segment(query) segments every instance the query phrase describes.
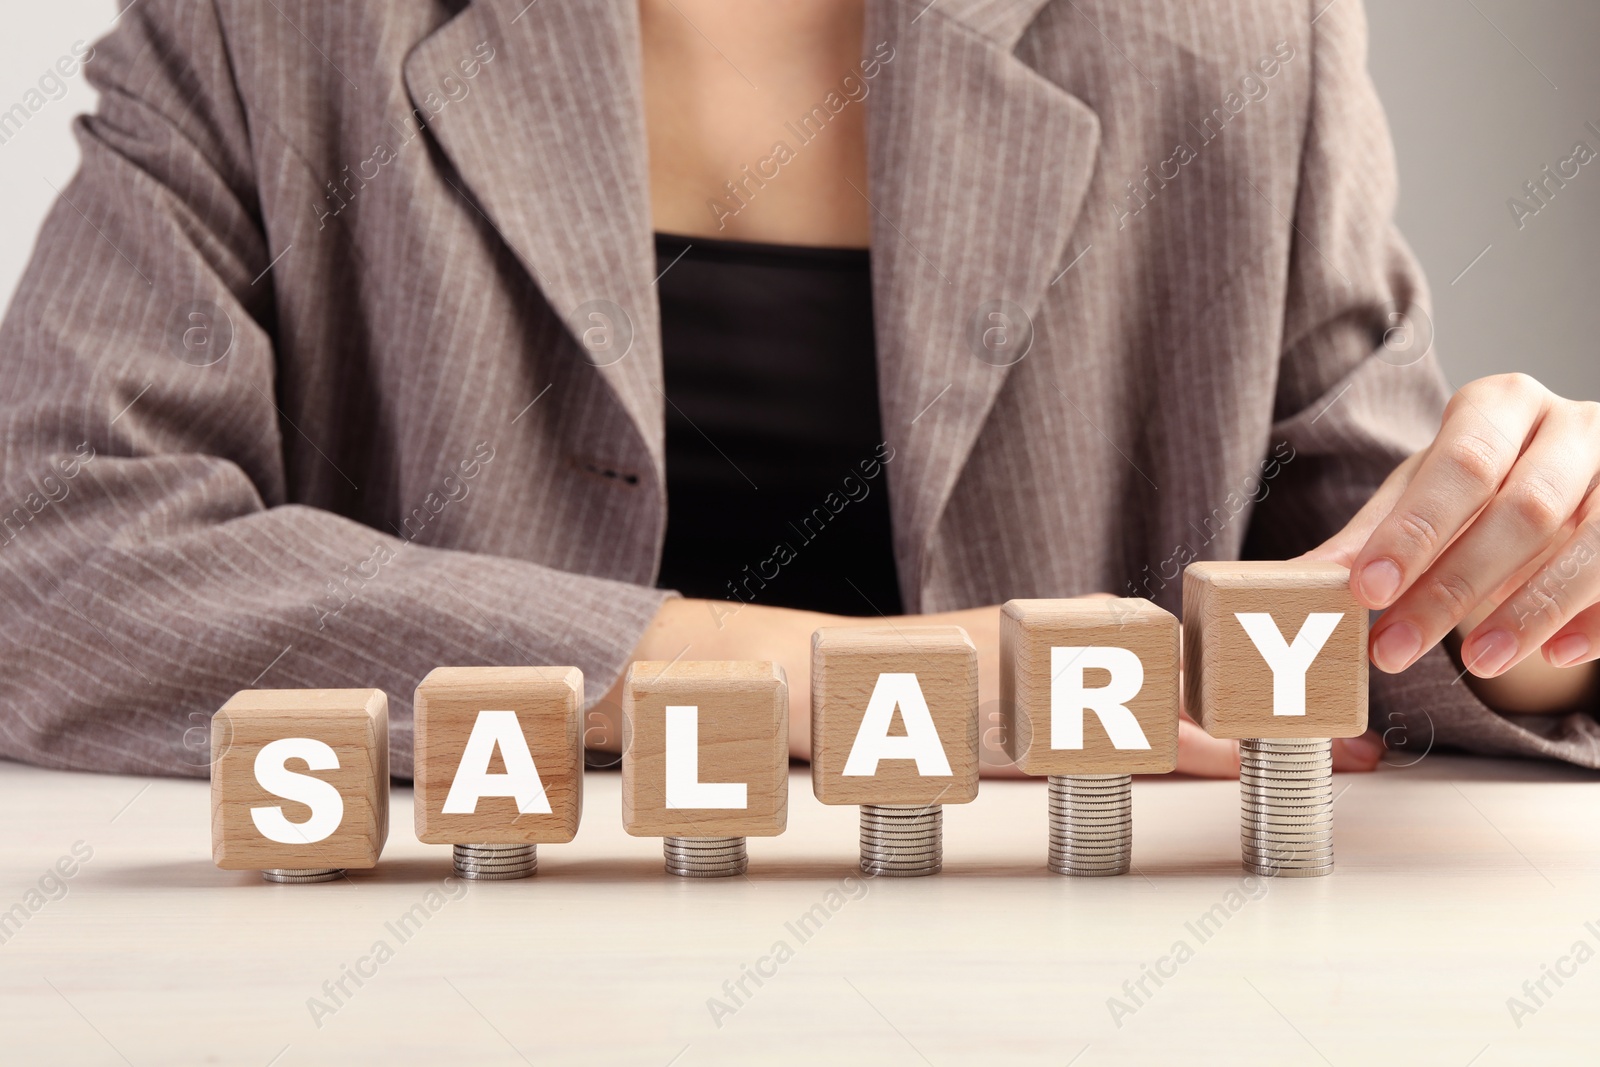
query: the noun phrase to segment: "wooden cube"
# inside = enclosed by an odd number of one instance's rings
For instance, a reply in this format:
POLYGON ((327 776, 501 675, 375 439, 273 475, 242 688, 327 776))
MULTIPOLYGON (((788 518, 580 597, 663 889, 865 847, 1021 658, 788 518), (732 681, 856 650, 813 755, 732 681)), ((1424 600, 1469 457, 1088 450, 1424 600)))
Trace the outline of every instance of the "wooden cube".
POLYGON ((624 683, 623 823, 629 835, 651 837, 730 837, 777 836, 786 828, 788 789, 788 689, 783 669, 772 662, 640 661, 631 664, 624 683))
POLYGON ((812 640, 812 779, 815 796, 825 804, 939 805, 971 802, 977 796, 979 764, 978 674, 976 646, 960 626, 867 626, 819 628, 812 640))
POLYGON ((424 678, 415 692, 415 821, 418 840, 432 844, 565 843, 576 836, 581 814, 584 761, 581 724, 584 676, 576 667, 478 667, 437 667, 424 678))
POLYGON ((1003 605, 1001 619, 1001 704, 1007 752, 1021 772, 1034 775, 1168 773, 1176 768, 1179 712, 1179 625, 1176 617, 1145 599, 1080 598, 1043 600, 1013 600, 1003 605))
POLYGON ((1367 667, 1368 615, 1349 590, 1349 569, 1331 562, 1293 561, 1197 562, 1186 567, 1183 586, 1185 698, 1188 711, 1210 735, 1223 738, 1348 737, 1364 733, 1367 723, 1367 667))
POLYGON ((330 868, 363 869, 375 866, 387 839, 390 795, 387 697, 376 689, 245 690, 233 695, 213 717, 211 803, 214 864, 225 870, 330 868))

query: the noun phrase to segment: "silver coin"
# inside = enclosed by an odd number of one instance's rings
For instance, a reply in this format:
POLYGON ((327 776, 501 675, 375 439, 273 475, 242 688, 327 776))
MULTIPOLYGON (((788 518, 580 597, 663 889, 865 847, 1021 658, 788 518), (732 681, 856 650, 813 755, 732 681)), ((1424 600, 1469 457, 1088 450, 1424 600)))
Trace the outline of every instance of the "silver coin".
POLYGON ((869 864, 862 862, 860 871, 870 878, 917 878, 923 875, 935 875, 945 869, 943 864, 932 864, 925 867, 894 867, 884 864, 869 864))
POLYGON ((499 863, 472 862, 458 861, 454 864, 454 869, 459 872, 482 872, 486 873, 533 870, 536 866, 536 862, 529 860, 523 860, 499 863))
POLYGON ((458 869, 457 873, 465 879, 478 881, 514 880, 530 877, 535 873, 535 868, 498 872, 458 869))
POLYGON ((536 847, 532 845, 508 846, 495 848, 480 846, 470 846, 456 845, 453 850, 455 855, 467 856, 475 858, 495 858, 532 855, 536 847))
POLYGON ((870 860, 880 862, 905 865, 923 864, 942 860, 942 852, 937 849, 904 850, 864 848, 860 852, 860 857, 863 862, 870 860))
POLYGON ((674 854, 683 855, 710 856, 742 854, 748 849, 746 844, 742 839, 735 843, 710 845, 690 844, 670 841, 664 844, 664 851, 674 854))
POLYGON ((266 869, 261 872, 264 880, 281 884, 309 884, 333 881, 345 876, 345 868, 306 868, 304 869, 266 869))

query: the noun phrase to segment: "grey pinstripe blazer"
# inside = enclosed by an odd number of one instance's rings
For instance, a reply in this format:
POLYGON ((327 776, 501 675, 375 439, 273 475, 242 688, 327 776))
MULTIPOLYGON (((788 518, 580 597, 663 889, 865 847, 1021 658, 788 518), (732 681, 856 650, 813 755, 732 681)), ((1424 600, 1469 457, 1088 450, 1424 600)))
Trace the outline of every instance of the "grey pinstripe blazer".
MULTIPOLYGON (((102 102, 78 127, 84 164, 51 213, 0 336, 0 527, 0 754, 55 766, 204 774, 195 727, 240 686, 382 686, 394 700, 397 773, 411 770, 409 693, 433 665, 534 661, 581 666, 592 697, 607 690, 664 594, 652 588, 663 531, 663 399, 634 0, 434 2, 143 0, 100 45, 88 69, 102 102)), ((869 0, 866 46, 891 49, 868 95, 875 323, 898 572, 912 611, 1100 591, 1146 594, 1174 610, 1187 559, 1295 554, 1336 529, 1401 458, 1430 439, 1446 391, 1432 356, 1379 343, 1392 314, 1425 315, 1425 284, 1390 222, 1396 187, 1387 130, 1364 69, 1364 15, 1355 1, 1238 0, 869 0), (1000 300, 1031 318, 1030 348, 1014 364, 971 342, 1000 300)), ((1506 721, 1477 703, 1439 652, 1397 679, 1375 675, 1374 723, 1418 750, 1429 741, 1600 764, 1600 734, 1592 717, 1506 721)))

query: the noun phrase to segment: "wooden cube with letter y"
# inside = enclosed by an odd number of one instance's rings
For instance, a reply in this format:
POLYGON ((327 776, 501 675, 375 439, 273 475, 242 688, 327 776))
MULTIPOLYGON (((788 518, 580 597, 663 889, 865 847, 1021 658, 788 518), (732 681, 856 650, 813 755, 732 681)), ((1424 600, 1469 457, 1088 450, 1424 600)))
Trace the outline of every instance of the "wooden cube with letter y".
POLYGON ((861 867, 869 875, 913 876, 936 873, 942 866, 942 805, 971 802, 977 795, 979 764, 977 651, 970 638, 959 626, 868 626, 821 628, 814 633, 812 647, 812 777, 814 793, 823 803, 861 805, 861 867))
POLYGON ((299 690, 245 690, 233 695, 213 717, 211 807, 214 863, 224 870, 262 870, 270 880, 292 882, 326 881, 345 870, 375 867, 387 838, 389 805, 388 710, 386 694, 374 689, 299 690))
POLYGON ((1183 582, 1185 695, 1187 710, 1210 735, 1221 738, 1350 737, 1363 733, 1367 725, 1367 662, 1368 614, 1349 590, 1349 569, 1335 563, 1320 561, 1195 562, 1186 568, 1183 582))
POLYGON ((421 680, 415 694, 415 819, 418 839, 425 843, 454 845, 454 866, 463 877, 501 880, 530 875, 537 865, 536 844, 570 842, 577 833, 582 807, 583 761, 582 731, 583 675, 576 667, 512 666, 438 667, 421 680))
POLYGON ((742 873, 746 862, 744 838, 779 835, 786 829, 788 790, 788 686, 781 666, 765 661, 683 661, 637 661, 629 667, 624 686, 623 820, 630 835, 663 838, 668 871, 684 876, 709 877, 742 873))
POLYGON ((1241 845, 1243 864, 1253 874, 1304 877, 1326 875, 1333 870, 1331 738, 1356 736, 1366 730, 1368 614, 1349 590, 1349 569, 1329 561, 1194 562, 1185 569, 1183 594, 1185 693, 1188 710, 1211 736, 1239 739, 1241 800, 1241 845))

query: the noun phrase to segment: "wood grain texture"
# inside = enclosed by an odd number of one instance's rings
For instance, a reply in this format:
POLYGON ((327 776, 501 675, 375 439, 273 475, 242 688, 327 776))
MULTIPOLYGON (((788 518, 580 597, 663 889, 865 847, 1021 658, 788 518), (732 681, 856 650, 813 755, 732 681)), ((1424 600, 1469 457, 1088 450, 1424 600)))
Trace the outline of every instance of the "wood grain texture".
POLYGON ((1349 569, 1331 562, 1309 561, 1194 562, 1184 571, 1183 600, 1184 693, 1187 710, 1211 736, 1226 738, 1291 737, 1351 737, 1366 730, 1368 706, 1368 614, 1349 591, 1349 569), (1292 643, 1311 612, 1331 612, 1343 615, 1306 672, 1304 715, 1274 715, 1274 674, 1236 616, 1242 612, 1270 613, 1285 641, 1292 643))
MULTIPOLYGON (((418 840, 427 843, 565 843, 574 839, 581 816, 584 761, 582 739, 583 674, 577 667, 475 667, 437 667, 422 680, 415 693, 415 821, 418 840), (489 709, 514 711, 552 811, 519 813, 516 799, 509 796, 480 796, 473 814, 443 813, 443 808, 479 714, 489 709)), ((489 766, 494 774, 507 771, 498 748, 489 766)))
MULTIPOLYGON (((1035 775, 1166 773, 1176 769, 1179 710, 1179 623, 1175 616, 1144 598, 1011 600, 1002 607, 1000 630, 1001 705, 1007 753, 1024 773, 1035 775), (1124 702, 1149 744, 1149 749, 1115 748, 1098 714, 1085 711, 1081 749, 1052 748, 1052 651, 1054 647, 1125 648, 1141 660, 1144 680, 1136 695, 1124 702)), ((1085 686, 1103 685, 1110 679, 1107 671, 1093 668, 1085 670, 1085 686)))
MULTIPOLYGON (((813 634, 811 667, 812 739, 812 779, 815 796, 825 804, 957 804, 971 802, 978 793, 978 673, 976 648, 963 628, 954 626, 855 626, 821 628, 813 634), (880 761, 876 773, 864 778, 842 774, 881 673, 915 673, 952 773, 948 776, 923 776, 912 759, 880 761)), ((906 726, 897 707, 890 732, 904 735, 906 726)))
POLYGON ((211 802, 213 860, 220 869, 231 870, 334 867, 361 870, 376 866, 388 834, 390 797, 387 696, 378 689, 241 690, 213 715, 211 802), (337 789, 344 801, 343 821, 329 838, 310 844, 287 844, 269 840, 254 826, 251 808, 278 805, 291 823, 310 818, 310 807, 269 793, 256 779, 254 764, 260 750, 271 741, 295 737, 312 738, 330 745, 338 759, 338 769, 310 772, 299 761, 289 760, 288 769, 324 780, 337 789))
POLYGON ((623 694, 624 746, 622 765, 623 827, 633 836, 775 836, 785 831, 788 808, 788 685, 781 666, 765 661, 635 661, 628 669, 623 694), (698 781, 709 783, 745 783, 745 809, 669 809, 666 805, 666 707, 693 706, 698 708, 698 781))

